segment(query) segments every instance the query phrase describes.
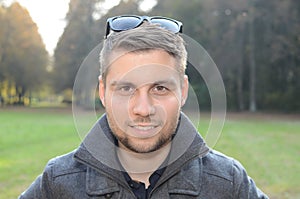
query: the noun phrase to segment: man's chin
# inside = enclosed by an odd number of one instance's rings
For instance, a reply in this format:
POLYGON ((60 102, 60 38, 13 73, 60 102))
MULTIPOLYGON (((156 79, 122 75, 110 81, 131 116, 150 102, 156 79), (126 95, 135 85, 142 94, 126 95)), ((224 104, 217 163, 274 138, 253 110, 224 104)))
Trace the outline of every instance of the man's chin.
POLYGON ((140 141, 138 145, 137 143, 136 145, 137 141, 131 141, 131 142, 127 139, 121 141, 122 145, 127 149, 132 152, 139 153, 147 154, 148 153, 152 153, 160 149, 164 146, 167 145, 169 139, 161 140, 157 141, 154 143, 150 143, 144 140, 145 141, 140 141))

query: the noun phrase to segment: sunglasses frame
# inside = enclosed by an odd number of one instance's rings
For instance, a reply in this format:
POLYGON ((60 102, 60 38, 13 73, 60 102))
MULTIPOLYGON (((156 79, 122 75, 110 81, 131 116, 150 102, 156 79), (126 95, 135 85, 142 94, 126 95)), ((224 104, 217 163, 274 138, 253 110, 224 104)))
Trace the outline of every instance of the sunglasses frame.
POLYGON ((107 19, 106 27, 106 31, 105 38, 106 39, 112 29, 115 32, 119 32, 128 30, 136 28, 140 26, 145 20, 149 22, 150 23, 152 23, 151 20, 156 19, 163 19, 168 21, 168 20, 177 24, 178 28, 178 32, 173 32, 176 33, 182 33, 183 29, 183 25, 182 22, 178 21, 174 19, 169 18, 160 16, 147 16, 129 15, 120 15, 122 16, 118 16, 112 17, 107 19), (115 19, 122 18, 124 17, 131 17, 139 19, 141 21, 134 27, 129 29, 123 30, 117 30, 112 28, 111 25, 115 19))

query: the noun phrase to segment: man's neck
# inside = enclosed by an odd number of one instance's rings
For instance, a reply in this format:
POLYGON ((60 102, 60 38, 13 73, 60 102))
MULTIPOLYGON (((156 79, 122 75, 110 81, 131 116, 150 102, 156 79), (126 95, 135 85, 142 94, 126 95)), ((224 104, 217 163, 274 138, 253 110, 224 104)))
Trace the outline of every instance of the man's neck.
POLYGON ((167 144, 167 145, 156 151, 148 153, 137 153, 126 150, 122 148, 117 149, 117 154, 120 162, 127 173, 128 173, 132 180, 144 183, 147 188, 150 185, 149 180, 149 178, 153 172, 157 170, 162 164, 166 159, 170 151, 171 145, 171 143, 167 144))

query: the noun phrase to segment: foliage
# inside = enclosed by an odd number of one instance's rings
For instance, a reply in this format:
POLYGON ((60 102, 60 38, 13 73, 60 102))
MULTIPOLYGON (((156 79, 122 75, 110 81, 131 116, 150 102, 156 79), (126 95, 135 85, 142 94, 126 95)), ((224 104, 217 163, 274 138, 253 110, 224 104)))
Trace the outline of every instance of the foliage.
POLYGON ((156 14, 163 13, 183 21, 184 23, 184 32, 195 39, 206 48, 215 61, 222 74, 226 88, 228 100, 228 105, 230 109, 241 110, 250 109, 250 103, 256 103, 258 109, 263 110, 300 111, 299 93, 300 81, 299 77, 300 63, 300 54, 299 50, 300 40, 299 36, 300 28, 298 21, 300 14, 300 3, 291 0, 283 1, 267 1, 249 0, 245 1, 235 0, 230 1, 214 0, 197 0, 189 1, 189 5, 182 1, 160 0, 153 9, 152 13, 156 14))
POLYGON ((55 62, 54 65, 54 75, 53 73, 54 87, 58 93, 66 89, 72 89, 73 87, 75 77, 81 63, 85 57, 94 46, 98 34, 93 31, 96 26, 93 16, 96 0, 71 0, 70 2, 69 11, 66 18, 68 21, 68 23, 63 34, 60 39, 55 50, 54 57, 55 62))
POLYGON ((45 49, 45 47, 40 36, 36 25, 32 20, 27 10, 22 7, 17 3, 13 3, 7 8, 1 7, 0 18, 2 26, 0 33, 0 42, 1 46, 0 59, 0 67, 1 71, 0 80, 0 96, 9 103, 9 99, 16 97, 16 101, 13 100, 11 103, 23 104, 25 95, 26 93, 29 97, 31 92, 39 88, 43 84, 46 74, 46 70, 48 59, 48 55, 45 49), (14 95, 9 91, 14 90, 14 95), (8 86, 3 86, 7 83, 8 86))
MULTIPOLYGON (((300 111, 299 91, 300 81, 299 77, 300 69, 299 35, 300 27, 297 21, 300 15, 299 11, 300 3, 291 0, 283 1, 234 0, 230 1, 214 0, 192 0, 187 3, 180 0, 159 0, 154 8, 148 13, 143 13, 139 8, 140 0, 122 0, 119 5, 112 8, 105 15, 101 7, 97 10, 98 1, 73 0, 70 5, 78 4, 77 11, 73 5, 67 17, 68 25, 57 47, 55 64, 57 73, 62 77, 54 79, 59 85, 55 87, 61 90, 72 88, 75 74, 80 64, 91 48, 99 43, 105 31, 106 18, 117 15, 125 14, 150 15, 162 15, 175 18, 184 23, 184 33, 196 40, 207 50, 216 63, 223 77, 226 89, 229 110, 267 110, 300 111), (95 12, 100 18, 95 20, 95 12), (79 22, 87 18, 89 22, 79 22)), ((200 104, 205 108, 210 106, 209 94, 203 83, 202 78, 189 67, 188 72, 194 89, 199 95, 200 104)))
MULTIPOLYGON (((55 64, 54 62, 53 83, 54 87, 58 93, 62 93, 65 90, 73 89, 74 81, 77 73, 81 64, 90 51, 101 42, 104 35, 105 30, 104 30, 106 22, 105 18, 112 14, 122 13, 124 8, 132 13, 138 7, 135 1, 131 1, 123 2, 118 6, 114 8, 104 17, 98 19, 94 16, 98 13, 99 14, 105 12, 100 8, 97 7, 103 2, 100 0, 70 0, 69 11, 66 17, 67 22, 68 22, 64 32, 59 41, 55 50, 54 56, 55 64)), ((80 102, 81 96, 84 95, 82 100, 91 102, 93 93, 87 92, 89 93, 78 93, 75 99, 80 102)), ((92 75, 89 81, 93 81, 97 82, 98 72, 99 70, 95 71, 89 71, 92 75)), ((95 60, 97 66, 95 67, 99 68, 98 64, 98 60, 95 60)), ((90 68, 96 68, 91 66, 90 68)), ((81 92, 86 92, 86 90, 81 92)))
MULTIPOLYGON (((102 5, 105 0, 71 0, 68 13, 66 17, 67 25, 57 45, 54 56, 53 70, 51 74, 53 88, 57 93, 61 93, 65 90, 72 89, 75 77, 82 62, 89 52, 102 41, 105 30, 106 19, 112 16, 124 14, 149 15, 161 15, 178 19, 184 23, 184 33, 196 40, 207 50, 219 68, 225 84, 228 106, 229 110, 272 110, 289 112, 293 111, 300 112, 299 92, 300 86, 300 36, 300 26, 298 22, 300 15, 300 2, 289 0, 284 1, 234 0, 229 1, 217 0, 191 0, 187 3, 180 0, 157 0, 157 4, 147 13, 140 10, 138 5, 144 0, 121 0, 119 4, 107 11, 102 5)), ((39 86, 44 73, 46 55, 35 25, 31 20, 27 12, 15 3, 8 8, 0 6, 0 22, 3 28, 0 29, 0 88, 2 92, 0 96, 23 95, 39 86)), ((194 89, 198 95, 201 106, 206 109, 210 107, 209 95, 200 76, 189 66, 187 71, 194 89)), ((97 80, 98 72, 93 70, 95 81, 97 80)))

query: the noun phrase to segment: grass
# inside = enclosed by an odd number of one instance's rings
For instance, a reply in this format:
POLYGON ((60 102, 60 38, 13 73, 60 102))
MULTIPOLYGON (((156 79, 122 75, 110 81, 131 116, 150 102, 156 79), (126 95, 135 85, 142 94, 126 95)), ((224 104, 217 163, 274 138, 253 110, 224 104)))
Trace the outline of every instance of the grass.
POLYGON ((49 159, 56 156, 74 149, 80 143, 80 139, 76 133, 73 121, 72 115, 69 111, 65 112, 60 111, 58 112, 46 110, 0 110, 0 198, 16 198, 35 179, 38 174, 42 172, 43 168, 49 159))
MULTIPOLYGON (((254 179, 257 185, 273 199, 282 198, 300 198, 300 149, 299 145, 300 133, 300 123, 299 116, 292 117, 280 116, 276 117, 269 115, 229 114, 229 115, 217 144, 214 148, 228 155, 236 158, 244 165, 247 170, 249 175, 254 179)), ((72 113, 69 109, 64 108, 58 109, 50 109, 41 108, 37 109, 0 109, 0 198, 8 199, 17 197, 21 192, 27 188, 30 184, 41 172, 49 159, 75 149, 81 141, 75 129, 72 113)), ((200 127, 200 131, 204 132, 208 122, 206 117, 200 127)), ((83 122, 90 125, 90 121, 83 122)))
POLYGON ((288 199, 293 198, 300 198, 300 189, 299 185, 300 181, 300 149, 299 145, 300 131, 300 119, 278 119, 280 118, 267 119, 254 117, 250 119, 231 119, 226 122, 222 135, 216 147, 216 148, 227 154, 229 154, 239 160, 246 168, 248 173, 256 182, 272 199, 279 198, 284 198, 288 199))

